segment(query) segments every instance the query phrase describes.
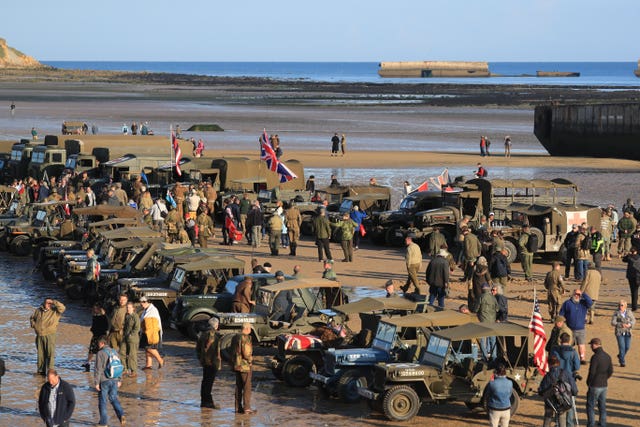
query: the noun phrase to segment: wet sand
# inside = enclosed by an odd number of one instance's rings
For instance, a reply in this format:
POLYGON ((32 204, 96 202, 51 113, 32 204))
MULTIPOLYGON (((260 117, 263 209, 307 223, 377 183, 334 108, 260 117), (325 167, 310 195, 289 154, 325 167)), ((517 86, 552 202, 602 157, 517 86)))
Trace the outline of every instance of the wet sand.
MULTIPOLYGON (((199 409, 199 384, 201 372, 194 351, 194 343, 187 341, 176 332, 165 328, 165 341, 163 350, 167 356, 167 366, 161 370, 140 371, 137 379, 125 379, 119 395, 131 426, 215 426, 220 425, 265 426, 332 426, 343 425, 364 426, 379 425, 418 426, 429 420, 439 425, 466 426, 470 423, 486 424, 486 416, 483 412, 472 413, 461 403, 432 406, 424 405, 416 419, 406 423, 390 423, 380 414, 371 412, 365 403, 350 405, 332 399, 328 400, 315 388, 293 389, 274 379, 267 365, 274 349, 258 348, 254 376, 254 406, 260 410, 255 417, 233 414, 234 377, 228 366, 224 366, 215 384, 215 399, 223 408, 217 411, 199 409)), ((43 379, 32 375, 35 370, 35 355, 32 331, 28 327, 28 317, 47 294, 68 302, 57 287, 43 283, 37 274, 31 274, 31 261, 0 254, 0 276, 5 278, 0 285, 0 299, 12 302, 0 312, 0 347, 9 371, 3 379, 0 413, 0 426, 41 426, 35 410, 35 395, 43 379)), ((74 385, 78 403, 73 419, 73 425, 93 425, 98 419, 97 396, 91 387, 91 376, 81 369, 90 335, 89 308, 76 303, 70 303, 59 328, 56 362, 62 377, 74 385)), ((335 267, 339 280, 348 287, 354 298, 383 295, 383 283, 390 278, 405 279, 402 249, 375 247, 364 243, 356 253, 352 264, 336 262, 335 267)), ((638 414, 637 402, 640 394, 634 386, 640 378, 640 357, 633 346, 625 368, 615 367, 615 373, 609 384, 608 396, 609 426, 633 426, 638 414)), ((602 338, 605 350, 615 358, 617 349, 609 318, 619 297, 628 293, 623 264, 616 260, 603 264, 607 284, 602 287, 595 324, 587 327, 587 338, 598 336, 602 338)), ((265 245, 253 253, 247 245, 219 248, 243 259, 249 264, 250 257, 255 256, 262 262, 269 260, 277 268, 289 273, 296 263, 302 264, 304 276, 317 278, 321 273, 321 265, 317 262, 316 249, 311 240, 304 239, 296 260, 287 256, 271 257, 265 245)), ((510 317, 513 322, 527 325, 532 309, 532 286, 536 288, 542 301, 546 299, 542 281, 549 265, 538 261, 535 265, 535 284, 524 283, 519 265, 513 265, 515 281, 508 286, 510 317)), ((541 425, 543 405, 539 398, 522 399, 520 409, 510 425, 535 426, 541 425)), ((462 273, 456 270, 452 287, 452 297, 446 301, 447 308, 455 308, 467 298, 465 286, 457 281, 462 273)), ((586 386, 583 381, 579 383, 578 409, 581 423, 586 422, 585 407, 586 386)), ((332 244, 334 258, 341 259, 340 246, 332 244)), ((543 318, 548 319, 546 304, 541 303, 543 318)), ((588 366, 580 369, 585 379, 588 366)), ((115 418, 110 410, 112 426, 115 418)), ((545 327, 550 331, 551 325, 546 322, 545 327)))

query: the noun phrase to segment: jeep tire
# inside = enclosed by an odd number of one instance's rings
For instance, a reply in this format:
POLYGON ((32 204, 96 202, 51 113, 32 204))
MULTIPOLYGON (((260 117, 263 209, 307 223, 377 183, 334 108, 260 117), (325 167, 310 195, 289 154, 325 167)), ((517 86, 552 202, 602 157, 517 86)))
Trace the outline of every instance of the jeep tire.
POLYGON ((358 369, 350 369, 343 372, 338 379, 338 395, 345 403, 353 403, 358 402, 361 398, 357 391, 358 386, 368 388, 369 381, 364 372, 358 369))
POLYGON ((310 371, 315 373, 316 369, 312 359, 303 355, 299 355, 288 359, 284 363, 282 369, 282 375, 284 380, 289 386, 301 388, 302 387, 306 387, 310 385, 313 379, 309 375, 310 371))
POLYGON ((393 421, 406 421, 411 419, 416 416, 420 408, 421 404, 420 400, 415 390, 409 386, 405 385, 397 385, 387 390, 384 394, 382 402, 382 408, 384 413, 387 418, 393 421))

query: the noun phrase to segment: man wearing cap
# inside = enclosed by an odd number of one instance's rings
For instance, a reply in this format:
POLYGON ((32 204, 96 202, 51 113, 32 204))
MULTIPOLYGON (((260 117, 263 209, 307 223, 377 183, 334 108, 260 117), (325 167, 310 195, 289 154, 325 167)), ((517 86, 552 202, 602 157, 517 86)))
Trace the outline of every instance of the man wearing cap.
POLYGON ((476 235, 472 233, 468 227, 463 230, 464 242, 464 263, 465 261, 464 279, 465 281, 469 280, 473 277, 473 273, 476 261, 481 254, 482 250, 482 245, 480 241, 476 235))
POLYGON ((566 320, 564 316, 559 315, 554 318, 554 325, 548 339, 545 349, 547 352, 551 352, 552 348, 557 345, 561 345, 561 340, 560 338, 562 334, 568 334, 570 338, 570 342, 573 342, 573 332, 568 328, 566 324, 566 320))
POLYGON ((329 260, 325 260, 324 265, 324 270, 322 276, 322 278, 329 280, 333 280, 335 281, 337 280, 337 276, 335 272, 333 270, 333 260, 327 259, 329 260))
POLYGON ((341 221, 338 222, 338 228, 340 229, 341 233, 340 232, 341 239, 340 241, 344 256, 343 262, 353 262, 353 247, 352 243, 354 234, 356 231, 357 224, 351 219, 348 213, 344 213, 341 221))
POLYGON ((600 338, 593 338, 589 343, 594 354, 590 360, 589 371, 586 382, 588 387, 586 408, 587 412, 587 427, 593 427, 596 425, 595 418, 595 407, 597 402, 599 413, 599 426, 606 426, 606 397, 608 382, 613 373, 613 366, 611 358, 602 348, 602 343, 600 338))
POLYGON ((238 414, 254 414, 258 411, 251 409, 250 405, 251 397, 251 384, 253 357, 253 351, 251 333, 251 323, 243 323, 241 333, 234 336, 232 343, 233 355, 232 363, 236 376, 235 409, 238 414))
MULTIPOLYGON (((499 306, 495 297, 490 291, 490 284, 486 283, 482 285, 482 293, 478 302, 477 309, 477 314, 478 320, 482 323, 495 323, 497 318, 497 314, 499 310, 499 306)), ((486 358, 489 358, 491 351, 491 355, 495 356, 496 351, 495 344, 495 337, 488 337, 481 340, 481 347, 486 358)))
POLYGON ((199 335, 196 347, 196 353, 201 365, 203 369, 203 374, 200 393, 201 397, 201 402, 200 406, 204 408, 219 409, 220 407, 213 401, 212 390, 216 375, 221 366, 220 339, 220 334, 218 333, 219 321, 217 317, 212 317, 208 323, 209 329, 203 332, 199 335))
POLYGON ((318 250, 318 261, 323 261, 325 254, 327 259, 333 259, 330 248, 331 226, 326 216, 326 210, 322 208, 318 210, 318 214, 314 220, 315 233, 316 237, 316 243, 318 250))
POLYGON ((251 277, 245 275, 245 279, 237 285, 234 295, 233 299, 232 308, 232 312, 237 313, 249 313, 251 310, 251 306, 255 305, 255 301, 251 299, 253 282, 251 277))
POLYGON ((442 248, 438 253, 436 257, 429 262, 426 272, 426 280, 429 285, 429 305, 433 305, 436 299, 437 299, 439 307, 444 308, 444 301, 446 294, 446 289, 449 285, 449 263, 447 259, 448 252, 442 248))
POLYGON ((593 262, 588 262, 588 269, 585 275, 580 288, 583 294, 588 294, 592 300, 592 305, 589 307, 587 315, 589 324, 592 324, 596 313, 596 303, 599 298, 599 292, 602 281, 602 276, 593 262))
POLYGON ((579 289, 575 289, 571 298, 564 302, 560 309, 559 315, 565 316, 567 325, 573 333, 574 341, 578 346, 581 364, 586 364, 585 354, 586 332, 585 326, 587 311, 591 307, 592 303, 590 296, 579 289))
POLYGON ((386 282, 384 286, 386 293, 386 298, 392 298, 398 296, 398 295, 395 290, 395 285, 394 281, 391 279, 386 282))
POLYGON ((571 229, 565 237, 563 244, 566 248, 564 261, 565 267, 565 271, 564 278, 569 280, 570 274, 571 266, 574 265, 574 275, 576 271, 575 266, 576 261, 575 256, 576 240, 579 233, 577 224, 573 224, 571 229))
POLYGON ((422 254, 419 246, 413 242, 412 238, 408 236, 405 239, 406 248, 405 261, 408 277, 405 285, 401 288, 405 293, 409 293, 410 285, 413 285, 413 291, 419 293, 419 288, 418 271, 420 270, 422 261, 422 254))
POLYGON ((429 255, 434 258, 436 257, 442 246, 447 244, 445 236, 440 232, 440 227, 435 227, 433 231, 429 235, 428 241, 429 255))
POLYGON ((631 247, 631 239, 632 235, 636 228, 637 222, 633 217, 631 211, 625 210, 623 216, 624 217, 620 219, 617 225, 617 228, 619 232, 618 247, 618 257, 622 257, 628 253, 631 247))
POLYGON ((47 369, 53 369, 54 365, 56 336, 59 321, 66 308, 62 303, 51 298, 46 298, 42 305, 35 310, 30 319, 30 324, 36 334, 37 362, 37 373, 44 376, 46 373, 47 369))
POLYGON ((552 263, 552 269, 547 274, 545 278, 544 285, 547 292, 550 319, 554 319, 558 314, 560 307, 560 300, 565 291, 563 280, 560 270, 560 264, 557 260, 552 263))
POLYGON ((499 251, 494 253, 491 257, 489 268, 490 275, 493 282, 501 284, 505 291, 511 274, 510 264, 507 255, 508 253, 506 249, 503 248, 499 251))

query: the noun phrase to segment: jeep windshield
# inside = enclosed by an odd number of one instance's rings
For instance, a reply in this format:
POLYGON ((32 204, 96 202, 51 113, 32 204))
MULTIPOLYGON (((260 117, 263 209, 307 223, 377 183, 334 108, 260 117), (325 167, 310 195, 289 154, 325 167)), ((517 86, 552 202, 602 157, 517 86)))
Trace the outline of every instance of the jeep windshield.
POLYGON ((426 349, 420 361, 423 364, 439 368, 443 368, 451 342, 450 340, 433 335, 431 335, 426 349))
POLYGON ((396 335, 397 327, 391 324, 383 322, 379 322, 376 334, 373 340, 372 347, 386 351, 390 351, 393 347, 395 343, 396 339, 396 335))

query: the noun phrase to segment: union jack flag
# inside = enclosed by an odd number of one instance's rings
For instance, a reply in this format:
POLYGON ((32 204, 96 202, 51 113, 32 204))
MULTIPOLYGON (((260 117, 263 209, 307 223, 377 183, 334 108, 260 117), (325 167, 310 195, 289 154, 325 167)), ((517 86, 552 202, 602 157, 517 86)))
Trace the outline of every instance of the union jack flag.
POLYGON ((263 133, 260 137, 261 160, 266 162, 268 169, 278 174, 280 183, 284 183, 299 177, 285 165, 277 159, 277 156, 270 143, 268 135, 264 129, 263 133))
POLYGON ((548 371, 548 364, 547 355, 545 349, 547 339, 540 310, 538 299, 534 291, 534 304, 533 313, 530 321, 529 328, 533 335, 534 358, 534 362, 540 373, 543 375, 548 371))
POLYGON ((269 141, 269 137, 265 130, 263 130, 263 133, 260 138, 261 160, 264 160, 266 162, 268 169, 276 173, 278 169, 278 160, 275 152, 269 141))
POLYGON ((180 162, 182 158, 181 148, 174 132, 172 130, 171 134, 172 146, 174 150, 175 154, 175 164, 176 172, 178 176, 181 176, 182 174, 180 166, 180 162))

